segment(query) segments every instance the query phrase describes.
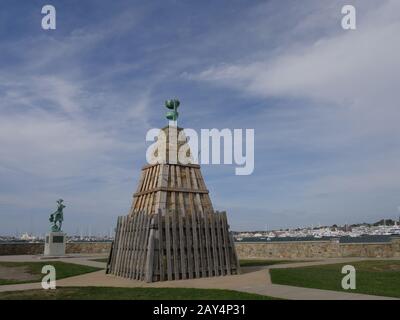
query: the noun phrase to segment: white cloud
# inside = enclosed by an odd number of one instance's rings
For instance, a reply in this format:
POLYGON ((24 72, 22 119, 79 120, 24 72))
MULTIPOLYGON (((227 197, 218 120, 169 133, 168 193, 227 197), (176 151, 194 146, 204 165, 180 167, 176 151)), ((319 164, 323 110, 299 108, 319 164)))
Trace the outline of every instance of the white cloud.
MULTIPOLYGON (((329 23, 329 19, 321 19, 317 11, 309 13, 305 24, 278 36, 286 41, 272 54, 252 53, 256 60, 243 57, 242 61, 211 66, 196 74, 186 74, 187 78, 234 89, 249 96, 266 99, 275 98, 288 101, 289 108, 268 108, 254 116, 254 124, 268 129, 256 131, 256 142, 262 150, 267 151, 262 155, 256 153, 256 171, 259 157, 271 158, 271 152, 283 151, 289 153, 294 150, 303 157, 299 161, 307 161, 307 165, 296 166, 296 157, 287 163, 301 171, 317 167, 317 172, 299 181, 291 180, 290 185, 298 191, 285 191, 283 198, 297 195, 302 201, 307 199, 308 203, 299 203, 295 205, 309 212, 324 212, 326 216, 333 215, 337 218, 346 216, 349 212, 354 212, 355 216, 363 214, 362 210, 357 211, 358 199, 363 199, 365 211, 392 205, 391 192, 399 189, 400 173, 398 164, 400 145, 399 141, 400 95, 400 43, 397 38, 400 33, 399 1, 390 0, 378 2, 364 2, 356 4, 358 25, 356 31, 345 31, 340 28, 340 15, 337 20, 337 31, 317 33, 322 22, 329 23), (297 38, 300 27, 302 34, 311 34, 306 40, 297 38), (316 201, 315 196, 322 193, 329 194, 327 198, 316 201), (373 198, 377 194, 387 194, 377 202, 373 198), (295 109, 296 100, 302 105, 295 109)), ((294 205, 280 203, 274 207, 286 208, 294 205)), ((264 175, 263 179, 271 178, 274 173, 264 175)), ((270 202, 265 204, 269 209, 275 206, 270 202)))
MULTIPOLYGON (((334 104, 344 109, 340 116, 345 122, 349 122, 359 134, 386 132, 398 129, 399 108, 397 103, 400 99, 400 91, 395 88, 400 81, 400 43, 397 38, 400 31, 400 23, 396 15, 400 9, 400 3, 396 1, 389 1, 371 6, 368 13, 358 17, 359 25, 356 31, 339 30, 333 35, 317 38, 313 44, 290 46, 274 57, 245 64, 228 64, 210 67, 196 75, 188 76, 191 78, 233 87, 251 94, 264 97, 285 97, 304 98, 315 104, 334 104), (360 121, 366 125, 360 125, 360 121)), ((309 29, 318 28, 320 22, 317 18, 314 24, 308 23, 309 29)))
MULTIPOLYGON (((41 112, 20 114, 22 115, 11 115, 0 117, 0 144, 2 147, 0 153, 0 164, 12 167, 41 176, 60 176, 77 175, 81 174, 82 166, 86 161, 90 161, 92 157, 100 156, 101 154, 115 146, 114 141, 103 133, 92 131, 83 124, 79 123, 41 112)), ((86 163, 83 167, 90 167, 90 163, 86 163)))

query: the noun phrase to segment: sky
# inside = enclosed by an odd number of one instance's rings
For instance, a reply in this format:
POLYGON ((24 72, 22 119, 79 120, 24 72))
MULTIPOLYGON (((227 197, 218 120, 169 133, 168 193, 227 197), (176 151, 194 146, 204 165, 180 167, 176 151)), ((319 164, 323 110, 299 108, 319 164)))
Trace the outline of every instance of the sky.
POLYGON ((230 0, 212 1, 54 0, 42 1, 2 0, 0 6, 0 234, 43 233, 49 229, 48 217, 56 208, 56 199, 63 198, 66 204, 64 230, 70 234, 108 234, 115 225, 117 216, 127 214, 142 168, 146 161, 146 131, 166 125, 164 100, 177 97, 181 100, 179 125, 186 128, 255 129, 255 171, 249 176, 235 176, 234 165, 202 165, 202 172, 215 209, 227 211, 231 230, 256 230, 378 221, 382 218, 397 218, 400 212, 400 89, 400 2, 396 0, 298 1, 283 0, 258 1, 230 0), (56 7, 57 30, 43 30, 41 9, 46 3, 56 7), (343 30, 341 9, 347 3, 356 7, 357 30, 343 30))

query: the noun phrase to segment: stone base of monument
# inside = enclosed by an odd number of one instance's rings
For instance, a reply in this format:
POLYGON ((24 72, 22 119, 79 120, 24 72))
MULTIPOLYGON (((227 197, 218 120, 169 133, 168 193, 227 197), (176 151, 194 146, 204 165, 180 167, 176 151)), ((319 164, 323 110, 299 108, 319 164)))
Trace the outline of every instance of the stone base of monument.
POLYGON ((46 233, 44 255, 47 256, 63 256, 65 255, 66 243, 66 234, 62 232, 51 232, 47 234, 46 233))

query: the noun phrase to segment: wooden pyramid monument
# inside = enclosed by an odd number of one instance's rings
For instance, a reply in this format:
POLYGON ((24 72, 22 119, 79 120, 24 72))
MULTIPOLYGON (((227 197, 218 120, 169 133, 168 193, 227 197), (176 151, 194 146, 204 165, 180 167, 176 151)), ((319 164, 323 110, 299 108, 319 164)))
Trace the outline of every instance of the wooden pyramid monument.
POLYGON ((232 236, 229 232, 226 213, 214 211, 199 165, 192 163, 190 151, 182 128, 176 127, 178 100, 166 101, 166 106, 174 111, 167 114, 170 124, 161 130, 149 164, 143 167, 141 176, 129 214, 118 218, 115 237, 109 257, 106 272, 118 276, 150 282, 157 281, 187 279, 238 274, 240 270, 232 236), (186 161, 179 161, 182 157, 186 161))

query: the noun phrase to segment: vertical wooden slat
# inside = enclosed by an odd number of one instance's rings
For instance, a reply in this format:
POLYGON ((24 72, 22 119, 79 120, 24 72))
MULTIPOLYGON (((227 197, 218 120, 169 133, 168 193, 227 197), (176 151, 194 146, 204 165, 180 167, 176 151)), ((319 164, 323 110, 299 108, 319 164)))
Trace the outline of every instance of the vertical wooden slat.
POLYGON ((115 269, 115 264, 116 256, 118 252, 118 239, 119 235, 120 221, 121 217, 118 217, 117 220, 117 224, 116 224, 114 240, 112 244, 112 249, 110 253, 111 257, 110 259, 109 272, 111 274, 113 274, 113 270, 115 269))
POLYGON ((184 218, 185 220, 185 230, 187 254, 188 274, 189 279, 192 279, 194 275, 194 262, 193 247, 192 236, 191 227, 192 225, 191 220, 191 216, 190 214, 186 214, 184 218))
POLYGON ((114 274, 117 275, 118 275, 119 266, 121 253, 121 244, 123 236, 124 221, 124 217, 121 217, 120 228, 120 236, 118 242, 118 249, 117 253, 115 266, 115 270, 114 274))
POLYGON ((147 237, 146 239, 147 233, 147 223, 149 215, 144 211, 143 214, 144 215, 142 224, 141 229, 141 234, 139 246, 138 264, 137 269, 138 267, 138 272, 137 279, 141 281, 143 274, 144 260, 145 252, 147 248, 146 246, 147 242, 147 237))
MULTIPOLYGON (((141 187, 140 192, 146 191, 147 189, 147 185, 149 180, 150 172, 148 168, 144 170, 143 175, 143 179, 141 187)), ((135 206, 134 210, 136 211, 140 211, 143 207, 144 202, 146 199, 146 195, 140 195, 136 201, 135 202, 135 206)))
POLYGON ((140 274, 139 279, 144 281, 145 277, 145 271, 147 254, 148 244, 150 232, 151 215, 147 214, 145 214, 145 219, 144 228, 143 232, 144 236, 142 240, 141 248, 140 261, 139 259, 140 264, 139 268, 140 270, 140 274))
POLYGON ((220 275, 225 275, 225 270, 224 265, 225 267, 223 251, 222 242, 221 228, 220 215, 218 211, 216 211, 216 215, 215 217, 216 223, 217 235, 218 253, 219 261, 220 275))
POLYGON ((130 229, 129 231, 130 225, 130 219, 128 215, 126 218, 125 238, 123 245, 123 256, 121 262, 121 266, 122 266, 120 275, 123 277, 125 277, 127 269, 126 261, 128 256, 129 251, 128 247, 129 245, 130 229))
POLYGON ((231 273, 231 262, 229 246, 228 231, 228 226, 227 221, 226 212, 222 212, 221 217, 222 226, 223 240, 224 245, 223 246, 224 248, 226 268, 227 274, 230 275, 231 273))
POLYGON ((208 213, 205 213, 204 216, 204 222, 205 238, 206 254, 207 268, 208 272, 208 276, 211 277, 213 274, 213 260, 211 254, 211 250, 212 250, 211 246, 210 227, 209 217, 208 213))
MULTIPOLYGON (((191 222, 192 232, 191 237, 192 235, 193 255, 194 265, 195 277, 198 278, 200 277, 200 265, 199 250, 199 246, 197 228, 197 219, 194 204, 193 194, 189 192, 188 198, 189 196, 189 208, 191 216, 191 222)), ((187 188, 191 188, 192 187, 191 182, 190 176, 191 176, 189 167, 185 167, 186 178, 187 188)))
POLYGON ((125 223, 126 217, 124 216, 122 217, 121 218, 121 235, 119 241, 118 248, 119 246, 118 252, 116 264, 116 275, 119 275, 120 271, 121 262, 121 258, 123 253, 123 244, 125 227, 125 223))
POLYGON ((196 213, 197 219, 197 225, 199 240, 199 247, 200 255, 199 253, 200 261, 200 265, 201 277, 205 277, 206 275, 206 264, 204 251, 204 247, 205 243, 204 244, 203 221, 204 221, 200 213, 196 213))
MULTIPOLYGON (((181 171, 180 166, 176 166, 176 181, 178 188, 182 188, 183 187, 182 182, 181 171)), ((182 192, 179 192, 178 195, 178 208, 182 211, 179 213, 185 215, 184 209, 183 196, 182 192)))
POLYGON ((143 203, 144 196, 138 196, 136 199, 134 211, 132 214, 132 215, 137 213, 142 206, 142 201, 143 203))
POLYGON ((136 270, 135 267, 137 251, 137 240, 139 236, 138 227, 138 226, 140 222, 140 216, 141 218, 140 212, 136 212, 134 216, 134 221, 132 228, 133 229, 132 236, 132 245, 131 243, 132 248, 132 252, 130 256, 129 267, 130 268, 129 277, 131 279, 135 277, 136 270))
POLYGON ((151 167, 147 169, 147 173, 148 172, 146 180, 145 179, 144 189, 143 191, 149 190, 149 185, 151 184, 152 180, 152 176, 153 168, 155 167, 151 167))
POLYGON ((135 279, 140 280, 141 278, 141 269, 142 261, 144 246, 145 239, 144 239, 146 235, 146 218, 149 216, 143 211, 142 210, 141 215, 142 216, 141 220, 139 232, 140 236, 139 237, 138 249, 136 250, 138 251, 136 265, 136 275, 135 279))
POLYGON ((120 244, 122 236, 122 230, 123 222, 122 224, 123 218, 124 217, 119 217, 119 218, 118 237, 116 241, 116 250, 115 255, 114 272, 112 272, 116 275, 117 273, 118 263, 120 252, 120 244))
POLYGON ((136 247, 136 241, 138 233, 137 230, 138 219, 138 215, 136 213, 132 218, 132 222, 131 229, 132 231, 130 240, 130 245, 131 251, 129 255, 129 263, 128 261, 129 271, 127 277, 129 278, 133 278, 134 276, 134 267, 133 269, 134 263, 134 258, 136 247))
POLYGON ((133 262, 132 270, 133 268, 133 273, 132 277, 133 279, 137 279, 138 275, 138 264, 139 252, 141 233, 141 224, 142 226, 144 216, 143 211, 140 211, 137 215, 137 219, 138 219, 135 231, 136 231, 134 253, 133 259, 132 264, 133 262))
MULTIPOLYGON (((151 214, 151 210, 153 203, 155 200, 155 192, 154 194, 153 192, 149 194, 149 198, 146 208, 145 206, 145 210, 147 214, 151 214)), ((152 166, 151 179, 151 180, 149 184, 149 189, 155 188, 154 187, 154 185, 157 179, 156 178, 157 170, 158 166, 154 166, 153 168, 152 166)))
POLYGON ((179 236, 180 252, 180 256, 181 262, 180 260, 181 270, 181 278, 186 280, 187 276, 187 256, 185 251, 186 241, 184 229, 184 225, 182 213, 180 211, 179 214, 179 236))
MULTIPOLYGON (((158 198, 157 193, 152 193, 152 200, 148 210, 149 210, 148 212, 149 214, 153 213, 154 214, 156 212, 155 209, 157 198, 158 198)), ((160 166, 156 166, 155 174, 153 176, 153 183, 151 187, 153 189, 157 187, 159 174, 160 168, 160 166)))
POLYGON ((115 272, 117 256, 119 252, 119 240, 121 232, 121 221, 122 217, 118 217, 117 222, 116 230, 115 235, 112 252, 111 262, 110 267, 110 272, 111 274, 115 274, 115 272))
POLYGON ((185 168, 185 176, 186 188, 190 188, 191 185, 190 180, 190 172, 189 167, 185 167, 184 170, 185 168))
POLYGON ((146 190, 146 184, 148 180, 149 175, 149 171, 150 170, 146 169, 144 171, 143 177, 144 176, 140 191, 141 192, 142 192, 146 190))
MULTIPOLYGON (((183 219, 183 216, 187 216, 187 213, 185 211, 184 197, 182 192, 177 192, 177 203, 176 210, 178 211, 179 219, 179 228, 180 248, 180 252, 181 260, 180 265, 181 267, 182 279, 186 279, 188 271, 188 261, 189 257, 187 252, 189 249, 187 246, 187 239, 186 237, 187 233, 185 232, 186 228, 186 220, 183 219)), ((181 168, 178 164, 176 167, 176 181, 178 188, 183 188, 182 181, 181 172, 181 168)))
POLYGON ((171 239, 170 220, 170 214, 167 212, 164 217, 165 219, 165 225, 166 241, 165 246, 166 244, 166 249, 167 269, 167 274, 168 280, 172 280, 172 270, 171 251, 171 247, 172 249, 171 243, 171 239))
POLYGON ((132 274, 132 271, 131 264, 134 252, 134 246, 135 230, 137 219, 136 215, 131 217, 131 224, 130 228, 131 232, 130 233, 130 237, 128 241, 129 254, 128 256, 127 265, 128 271, 126 277, 131 278, 132 274))
MULTIPOLYGON (((145 179, 143 191, 146 191, 150 189, 150 185, 152 184, 152 178, 154 167, 150 167, 146 169, 147 173, 146 179, 145 179)), ((143 199, 140 206, 141 210, 147 210, 150 199, 152 196, 151 192, 147 194, 141 196, 143 199)))
POLYGON ((153 267, 153 274, 152 281, 160 281, 160 259, 159 254, 160 256, 159 250, 159 246, 158 239, 159 235, 158 228, 158 213, 156 213, 152 216, 154 216, 154 248, 153 267))
POLYGON ((141 269, 143 253, 143 249, 144 245, 143 246, 145 236, 146 234, 145 227, 146 229, 146 218, 149 216, 143 211, 141 212, 142 216, 142 219, 139 232, 140 234, 138 246, 138 252, 136 268, 137 270, 136 277, 137 281, 141 279, 141 269))
POLYGON ((211 231, 212 254, 213 259, 214 275, 217 276, 221 273, 220 272, 218 260, 218 255, 217 236, 216 222, 215 220, 216 214, 212 213, 208 216, 210 217, 211 231))
POLYGON ((172 221, 172 233, 173 253, 173 259, 174 279, 176 280, 180 278, 179 258, 178 245, 178 239, 177 226, 178 218, 176 210, 174 210, 171 215, 172 221))
POLYGON ((193 210, 191 215, 192 229, 192 236, 193 242, 192 240, 193 245, 194 259, 194 266, 196 278, 200 278, 200 265, 199 250, 199 246, 197 228, 197 217, 195 211, 193 210))
POLYGON ((144 211, 141 211, 140 214, 141 218, 140 219, 140 223, 138 227, 138 238, 136 251, 137 251, 135 262, 135 275, 134 279, 140 280, 141 272, 140 266, 141 266, 142 246, 143 240, 145 232, 144 229, 146 215, 144 211))
POLYGON ((129 216, 126 216, 125 219, 125 223, 124 238, 122 246, 121 264, 119 276, 124 276, 125 268, 126 270, 126 265, 127 247, 127 242, 129 235, 129 216))
POLYGON ((165 277, 165 267, 164 263, 165 259, 165 253, 164 246, 165 248, 164 233, 163 219, 161 209, 160 211, 159 209, 157 218, 158 222, 158 237, 159 237, 158 241, 159 247, 159 263, 160 281, 164 281, 165 277))
POLYGON ((147 247, 147 251, 145 267, 145 272, 144 270, 145 277, 145 281, 148 282, 152 282, 153 280, 154 266, 154 256, 155 256, 154 252, 155 232, 155 223, 156 223, 154 215, 152 215, 150 221, 150 230, 148 243, 147 247))
MULTIPOLYGON (((141 209, 143 213, 143 210, 147 210, 148 205, 149 201, 150 196, 151 198, 151 193, 146 193, 148 194, 143 195, 143 201, 141 205, 141 209)), ((148 177, 145 182, 145 186, 144 191, 150 190, 149 189, 149 185, 150 185, 152 181, 151 182, 152 172, 152 167, 151 167, 147 169, 148 173, 148 177)))
POLYGON ((125 245, 125 250, 123 262, 123 271, 122 275, 123 277, 127 277, 129 272, 129 261, 131 250, 131 237, 133 232, 132 231, 133 218, 131 216, 127 216, 127 224, 126 233, 127 233, 125 245))

